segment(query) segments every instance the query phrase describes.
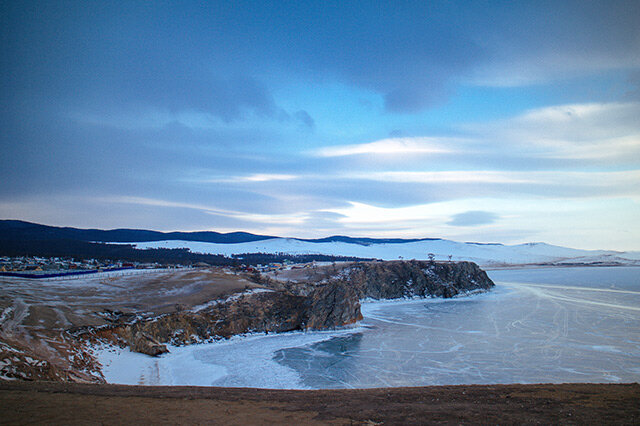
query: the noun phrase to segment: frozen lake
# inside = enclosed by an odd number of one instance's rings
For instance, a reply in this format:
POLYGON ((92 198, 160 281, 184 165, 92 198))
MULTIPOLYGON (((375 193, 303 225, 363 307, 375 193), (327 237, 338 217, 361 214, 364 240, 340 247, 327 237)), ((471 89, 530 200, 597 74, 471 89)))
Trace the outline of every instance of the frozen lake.
POLYGON ((597 268, 566 268, 489 271, 497 287, 489 293, 449 300, 430 299, 373 302, 363 303, 364 320, 355 328, 336 331, 238 337, 224 342, 173 349, 171 353, 155 359, 139 354, 103 351, 101 355, 107 380, 114 383, 175 384, 284 388, 338 388, 503 383, 578 382, 640 382, 640 268, 627 267, 597 268))

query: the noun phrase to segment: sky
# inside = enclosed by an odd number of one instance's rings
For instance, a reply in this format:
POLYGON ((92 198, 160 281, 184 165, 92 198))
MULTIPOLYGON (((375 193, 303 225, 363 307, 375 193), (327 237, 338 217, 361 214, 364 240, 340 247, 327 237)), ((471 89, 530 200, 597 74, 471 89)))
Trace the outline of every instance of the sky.
POLYGON ((0 125, 0 218, 74 227, 236 231, 292 237, 322 237, 332 235, 411 238, 436 237, 464 241, 516 243, 539 242, 589 249, 640 250, 640 1, 316 1, 266 2, 0 1, 0 125))

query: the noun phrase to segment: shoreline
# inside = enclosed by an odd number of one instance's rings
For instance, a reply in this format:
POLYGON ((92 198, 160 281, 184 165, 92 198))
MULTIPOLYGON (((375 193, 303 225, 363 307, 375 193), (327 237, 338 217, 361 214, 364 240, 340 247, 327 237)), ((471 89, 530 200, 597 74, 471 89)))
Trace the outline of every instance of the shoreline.
MULTIPOLYGON (((241 345, 249 345, 263 339, 262 349, 269 346, 270 339, 289 339, 295 347, 311 345, 359 333, 372 326, 361 324, 364 319, 354 323, 323 330, 298 330, 283 332, 252 332, 235 335, 229 337, 198 342, 179 346, 167 345, 169 351, 156 357, 145 354, 134 352, 129 348, 124 348, 105 342, 96 342, 89 344, 89 350, 101 365, 101 371, 107 384, 117 385, 166 386, 199 386, 212 387, 217 385, 203 383, 213 377, 221 378, 229 372, 224 365, 213 363, 202 363, 194 358, 189 359, 189 354, 196 351, 222 347, 235 348, 241 345), (185 379, 189 375, 180 374, 172 367, 177 361, 186 359, 197 363, 198 368, 209 373, 206 380, 201 375, 191 379, 185 379), (182 377, 176 382, 162 382, 178 376, 182 377), (145 376, 145 382, 140 381, 139 376, 145 376), (189 382, 179 383, 181 379, 189 382)), ((362 312, 371 313, 384 306, 420 303, 442 303, 486 295, 492 295, 494 290, 477 289, 462 293, 450 298, 413 296, 405 298, 376 300, 369 298, 360 300, 362 312)), ((271 363, 273 353, 269 352, 267 357, 261 350, 254 354, 255 360, 262 364, 269 363, 269 370, 282 369, 278 377, 288 376, 286 367, 271 363)), ((265 386, 260 389, 297 390, 323 390, 316 388, 308 388, 301 385, 278 387, 282 381, 278 379, 272 387, 265 386)), ((280 343, 274 348, 280 348, 280 343)))
POLYGON ((172 424, 181 423, 246 424, 288 423, 293 424, 400 424, 450 423, 462 424, 495 423, 591 424, 596 423, 634 424, 640 421, 640 383, 616 384, 549 384, 469 385, 332 390, 284 390, 183 386, 138 386, 49 382, 0 381, 0 413, 5 424, 20 424, 27 418, 36 423, 62 424, 137 423, 172 424))
POLYGON ((496 266, 477 264, 485 271, 508 270, 517 270, 540 269, 569 268, 587 268, 592 267, 596 268, 607 267, 640 267, 640 263, 636 263, 624 264, 620 263, 610 264, 584 264, 576 263, 574 264, 512 264, 500 266, 496 266))

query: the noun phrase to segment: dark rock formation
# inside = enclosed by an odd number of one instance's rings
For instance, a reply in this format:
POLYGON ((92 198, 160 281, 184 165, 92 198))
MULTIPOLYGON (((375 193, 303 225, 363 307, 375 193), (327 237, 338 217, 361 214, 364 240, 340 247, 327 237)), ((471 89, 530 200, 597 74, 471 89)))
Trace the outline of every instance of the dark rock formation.
POLYGON ((319 286, 308 296, 301 296, 279 291, 272 291, 245 295, 215 304, 196 312, 183 311, 147 320, 135 321, 129 324, 121 324, 97 330, 91 330, 92 334, 127 345, 134 351, 154 356, 167 352, 166 343, 177 345, 189 344, 251 332, 283 332, 308 329, 327 329, 352 323, 362 319, 359 302, 356 293, 352 288, 334 283, 319 286))
POLYGON ((127 345, 134 351, 156 356, 167 351, 165 343, 179 345, 199 342, 252 332, 283 332, 310 329, 329 329, 356 322, 362 318, 359 301, 364 298, 385 299, 412 297, 449 297, 475 290, 488 290, 494 285, 484 272, 472 262, 440 263, 421 261, 394 261, 390 262, 366 262, 349 264, 321 283, 282 283, 261 276, 261 283, 275 290, 237 296, 212 304, 197 311, 182 311, 150 319, 133 318, 129 323, 123 322, 120 315, 111 327, 91 330, 91 334, 127 345))
POLYGON ((132 333, 132 341, 130 341, 130 346, 132 351, 142 353, 153 356, 157 356, 168 352, 166 345, 161 344, 153 337, 147 333, 140 331, 136 333, 132 333))
POLYGON ((375 262, 357 263, 352 266, 345 280, 351 283, 357 291, 359 298, 390 299, 419 296, 424 297, 441 297, 448 298, 471 291, 480 290, 489 290, 494 285, 485 272, 472 262, 443 263, 413 260, 409 261, 375 262))
POLYGON ((319 287, 308 296, 309 312, 309 316, 306 323, 306 328, 315 329, 326 329, 353 323, 362 319, 358 294, 354 287, 344 282, 337 281, 319 287))

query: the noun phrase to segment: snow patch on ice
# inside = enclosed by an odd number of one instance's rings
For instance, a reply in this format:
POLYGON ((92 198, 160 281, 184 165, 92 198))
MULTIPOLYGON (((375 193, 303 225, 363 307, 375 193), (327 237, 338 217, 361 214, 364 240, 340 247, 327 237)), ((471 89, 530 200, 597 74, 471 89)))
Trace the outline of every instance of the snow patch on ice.
POLYGON ((224 366, 202 362, 193 356, 193 352, 196 346, 188 346, 179 348, 171 347, 171 352, 161 357, 155 357, 133 352, 129 349, 104 344, 95 346, 93 350, 94 354, 102 366, 102 373, 108 383, 135 385, 181 385, 210 386, 218 379, 226 374, 226 370, 224 366))
POLYGON ((356 325, 336 330, 305 332, 292 332, 281 334, 270 334, 258 333, 239 336, 214 342, 180 347, 168 346, 171 351, 156 358, 133 352, 128 349, 102 344, 94 346, 93 351, 101 365, 103 374, 107 383, 137 385, 194 385, 199 386, 252 387, 276 389, 306 389, 301 383, 300 375, 293 370, 273 360, 275 352, 284 348, 306 346, 336 337, 358 332, 361 328, 356 325))

